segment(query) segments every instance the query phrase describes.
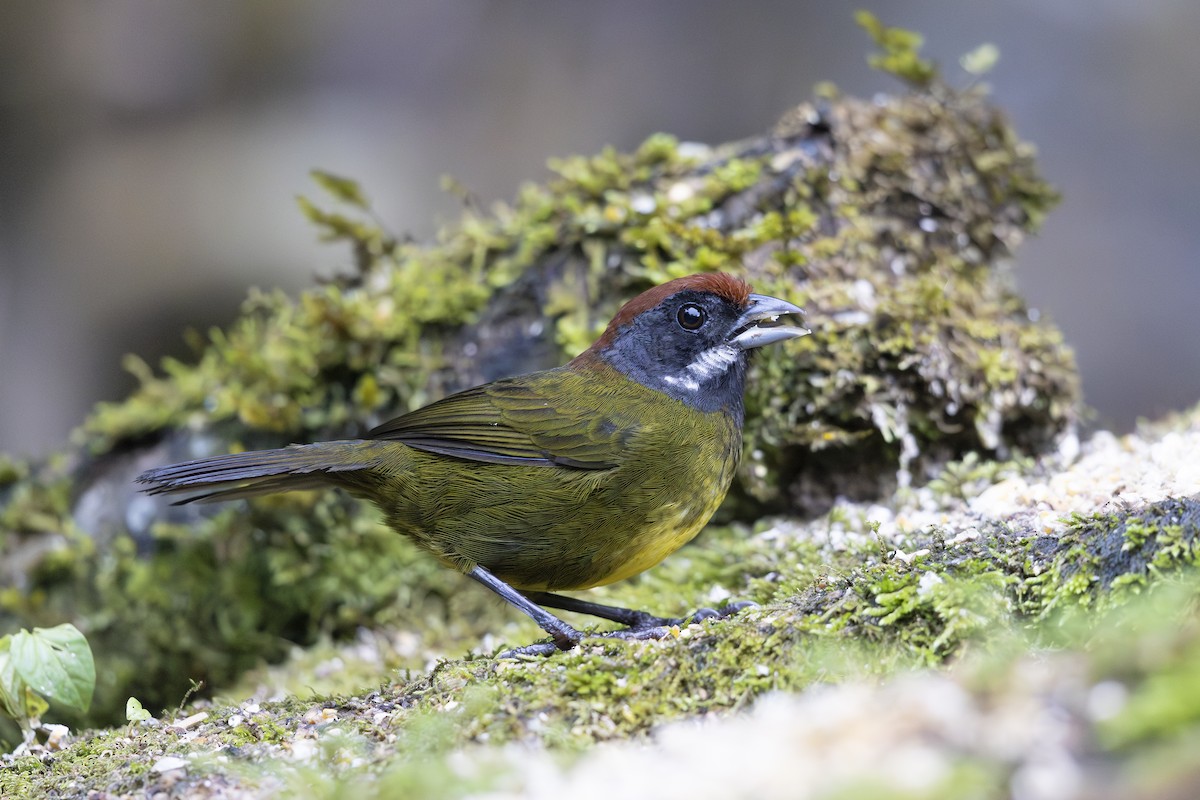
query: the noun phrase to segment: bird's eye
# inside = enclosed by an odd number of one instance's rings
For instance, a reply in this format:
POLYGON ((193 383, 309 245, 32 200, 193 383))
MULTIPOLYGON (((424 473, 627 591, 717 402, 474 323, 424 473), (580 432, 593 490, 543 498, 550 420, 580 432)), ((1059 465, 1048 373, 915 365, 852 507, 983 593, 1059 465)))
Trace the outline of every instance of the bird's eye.
POLYGON ((677 313, 677 321, 685 330, 692 331, 698 330, 705 322, 707 318, 707 314, 703 308, 696 304, 692 303, 687 303, 680 307, 677 313))

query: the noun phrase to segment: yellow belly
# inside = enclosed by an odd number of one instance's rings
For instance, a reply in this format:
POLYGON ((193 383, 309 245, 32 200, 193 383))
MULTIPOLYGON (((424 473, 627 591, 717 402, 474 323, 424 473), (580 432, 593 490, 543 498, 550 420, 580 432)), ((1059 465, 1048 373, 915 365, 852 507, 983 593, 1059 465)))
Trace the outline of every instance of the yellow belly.
POLYGON ((723 490, 696 509, 667 508, 662 510, 661 520, 646 526, 625 551, 623 560, 619 559, 615 569, 604 575, 596 577, 592 583, 577 588, 584 589, 616 582, 634 576, 655 566, 668 556, 693 539, 703 528, 726 494, 723 490))

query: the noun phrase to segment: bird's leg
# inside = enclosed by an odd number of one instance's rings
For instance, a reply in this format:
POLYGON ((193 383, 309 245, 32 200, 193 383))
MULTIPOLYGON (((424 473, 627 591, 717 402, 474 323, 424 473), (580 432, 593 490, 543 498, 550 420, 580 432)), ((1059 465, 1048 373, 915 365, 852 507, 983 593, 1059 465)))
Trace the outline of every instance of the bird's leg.
POLYGON ((633 629, 640 629, 678 624, 680 620, 661 618, 644 611, 605 605, 547 592, 529 592, 526 597, 542 606, 589 615, 615 622, 633 629))
POLYGON ((467 573, 472 578, 493 591, 510 604, 525 613, 552 637, 555 646, 560 650, 569 650, 583 638, 581 633, 563 621, 552 615, 481 566, 476 566, 467 573))
POLYGON ((624 625, 635 631, 700 622, 707 619, 728 617, 747 607, 755 605, 751 602, 737 602, 728 604, 721 609, 703 608, 684 618, 664 618, 655 616, 643 611, 605 605, 547 592, 526 593, 529 599, 542 606, 594 616, 624 625))
POLYGON ((605 605, 547 592, 521 593, 481 566, 476 566, 466 574, 490 589, 510 604, 524 612, 552 637, 553 645, 537 643, 504 652, 499 657, 530 656, 547 656, 556 650, 570 650, 582 640, 584 635, 565 622, 546 611, 542 606, 595 616, 627 626, 628 630, 607 632, 598 636, 605 638, 636 639, 657 639, 667 636, 671 627, 714 618, 724 618, 755 604, 750 602, 731 603, 719 610, 702 608, 685 618, 661 618, 642 611, 605 605))

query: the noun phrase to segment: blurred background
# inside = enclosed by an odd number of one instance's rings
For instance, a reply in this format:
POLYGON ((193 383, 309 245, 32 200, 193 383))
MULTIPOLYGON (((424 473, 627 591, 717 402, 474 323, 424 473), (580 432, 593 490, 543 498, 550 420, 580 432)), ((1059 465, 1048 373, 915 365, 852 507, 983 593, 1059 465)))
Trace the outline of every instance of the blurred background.
MULTIPOLYGON (((521 181, 543 179, 546 157, 635 146, 653 131, 714 143, 760 134, 823 79, 861 97, 902 87, 864 64, 872 44, 853 22, 855 4, 826 0, 731 3, 718 0, 560 2, 415 0, 408 2, 73 0, 6 0, 0 10, 0 451, 41 456, 61 446, 94 401, 120 398, 134 383, 118 364, 123 352, 185 354, 182 330, 228 322, 251 285, 298 290, 350 262, 345 249, 319 245, 292 198, 313 191, 307 173, 314 166, 359 179, 390 229, 425 239, 458 215, 458 201, 439 191, 439 176, 450 174, 484 202, 512 197, 521 181)), ((982 42, 998 44, 1002 58, 988 80, 1022 136, 1038 145, 1042 170, 1066 195, 1040 235, 1015 254, 1017 281, 1030 302, 1060 324, 1079 355, 1086 395, 1100 425, 1126 431, 1138 416, 1152 417, 1200 402, 1200 47, 1200 4, 1190 0, 1009 0, 1005 2, 864 1, 886 24, 918 30, 952 82, 966 83, 956 59, 982 42)))

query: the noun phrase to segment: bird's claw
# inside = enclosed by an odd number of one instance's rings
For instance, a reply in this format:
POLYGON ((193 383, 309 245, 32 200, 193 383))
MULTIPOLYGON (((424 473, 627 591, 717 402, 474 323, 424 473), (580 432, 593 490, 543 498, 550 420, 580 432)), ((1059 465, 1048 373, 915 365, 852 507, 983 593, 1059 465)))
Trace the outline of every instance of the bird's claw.
POLYGON ((554 642, 540 642, 503 651, 494 656, 499 660, 534 660, 547 657, 562 651, 554 642))
MULTIPOLYGON (((633 641, 656 640, 666 638, 678 627, 668 619, 666 624, 649 627, 629 628, 587 635, 586 638, 599 639, 616 639, 624 641, 633 641)), ((568 648, 561 648, 552 641, 536 643, 503 651, 494 657, 500 660, 534 660, 551 656, 568 648)))
POLYGON ((721 620, 735 615, 745 609, 759 606, 754 601, 736 601, 727 604, 718 609, 707 607, 699 608, 689 616, 675 622, 682 625, 700 623, 710 619, 721 620))
POLYGON ((678 626, 685 626, 711 619, 725 619, 747 608, 755 607, 759 604, 750 601, 736 601, 725 605, 718 609, 703 607, 698 609, 690 615, 680 618, 664 618, 642 613, 639 618, 629 626, 631 630, 642 630, 678 626))
MULTIPOLYGON (((678 619, 659 618, 648 615, 638 625, 614 631, 592 634, 583 634, 583 638, 614 639, 625 641, 657 640, 667 638, 679 627, 712 619, 726 619, 748 608, 759 607, 754 601, 735 601, 717 609, 702 607, 687 617, 678 619)), ((532 660, 551 656, 558 652, 572 649, 580 640, 564 641, 565 646, 556 641, 540 642, 507 650, 497 654, 496 659, 521 660, 532 660)))
POLYGON ((717 618, 724 619, 733 616, 742 611, 751 608, 756 608, 760 605, 754 601, 745 600, 741 601, 736 601, 728 603, 717 611, 717 618))
POLYGON ((593 638, 617 639, 625 641, 633 641, 656 640, 666 638, 671 635, 676 626, 671 624, 649 627, 631 628, 595 634, 593 638))

